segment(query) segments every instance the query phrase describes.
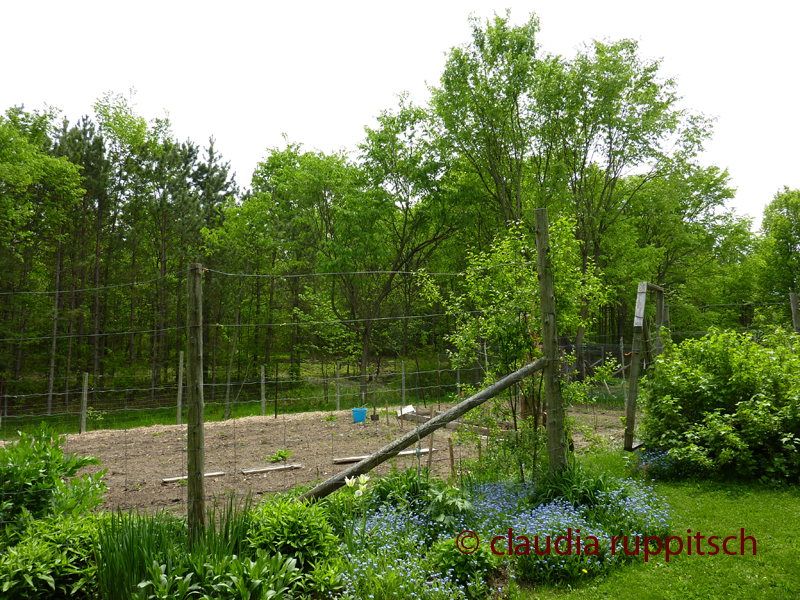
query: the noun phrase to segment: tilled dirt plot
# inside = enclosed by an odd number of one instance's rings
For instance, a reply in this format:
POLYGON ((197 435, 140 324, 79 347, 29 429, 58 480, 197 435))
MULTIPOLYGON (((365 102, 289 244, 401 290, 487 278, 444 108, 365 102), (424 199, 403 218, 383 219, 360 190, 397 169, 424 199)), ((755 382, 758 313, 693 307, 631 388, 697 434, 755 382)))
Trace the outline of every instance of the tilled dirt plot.
MULTIPOLYGON (((314 412, 274 417, 252 417, 205 424, 205 473, 224 472, 224 475, 205 478, 207 496, 219 496, 230 491, 257 496, 323 480, 352 465, 332 463, 334 458, 370 454, 413 428, 411 423, 398 421, 391 410, 388 425, 385 412, 379 410, 379 422, 353 423, 350 411, 335 412, 314 412), (292 453, 286 462, 302 464, 300 469, 249 475, 242 474, 242 469, 271 466, 269 457, 281 449, 292 453)), ((107 430, 67 436, 65 450, 83 455, 90 454, 100 459, 102 465, 85 470, 90 473, 106 468, 105 480, 107 487, 103 509, 139 507, 147 509, 168 508, 181 512, 186 508, 186 482, 162 483, 162 479, 186 475, 186 426, 168 426, 160 425, 126 430, 107 430)), ((616 445, 623 437, 619 411, 569 410, 575 422, 573 437, 577 450, 599 442, 616 445)), ((432 462, 432 471, 443 478, 450 476, 451 467, 447 440, 457 432, 444 428, 435 432, 433 443, 436 450, 432 462)), ((459 443, 453 438, 456 469, 460 460, 475 457, 477 448, 459 443)), ((403 468, 417 463, 414 456, 395 458, 396 466, 403 468)), ((391 469, 391 460, 375 469, 379 475, 391 469)), ((421 445, 427 448, 429 440, 423 439, 421 445)), ((428 459, 424 454, 421 459, 425 465, 428 459)))

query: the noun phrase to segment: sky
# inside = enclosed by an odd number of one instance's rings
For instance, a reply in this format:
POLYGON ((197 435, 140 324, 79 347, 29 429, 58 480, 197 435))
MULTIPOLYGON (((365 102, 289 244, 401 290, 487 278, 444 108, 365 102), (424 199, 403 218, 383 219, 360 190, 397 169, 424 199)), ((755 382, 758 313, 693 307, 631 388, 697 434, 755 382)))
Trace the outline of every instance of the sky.
POLYGON ((746 4, 703 0, 666 2, 550 0, 538 2, 464 0, 460 1, 352 2, 197 1, 12 1, 0 4, 3 34, 0 38, 0 111, 19 104, 31 110, 54 105, 72 122, 92 112, 92 104, 106 92, 126 93, 134 87, 137 113, 149 120, 168 112, 175 137, 205 146, 212 135, 217 149, 230 164, 239 186, 248 186, 254 168, 270 149, 285 146, 284 137, 308 150, 353 152, 380 111, 397 107, 397 94, 407 92, 414 103, 423 104, 429 99, 428 85, 437 85, 449 49, 470 41, 469 14, 486 19, 510 9, 512 22, 522 24, 533 11, 540 17, 539 43, 544 51, 570 57, 583 42, 636 38, 642 58, 662 58, 662 75, 676 78, 684 106, 716 119, 713 136, 699 162, 729 169, 737 195, 729 205, 759 226, 764 207, 782 187, 800 188, 800 50, 795 32, 800 19, 800 3, 769 0, 746 4))

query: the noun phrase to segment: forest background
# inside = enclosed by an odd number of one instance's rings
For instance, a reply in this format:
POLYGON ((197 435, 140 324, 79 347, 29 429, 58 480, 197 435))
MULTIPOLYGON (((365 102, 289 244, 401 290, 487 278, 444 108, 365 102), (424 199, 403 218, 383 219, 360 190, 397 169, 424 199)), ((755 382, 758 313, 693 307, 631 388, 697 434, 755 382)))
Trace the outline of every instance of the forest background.
POLYGON ((467 364, 481 354, 499 373, 536 351, 536 339, 509 345, 508 338, 531 336, 525 317, 534 312, 535 268, 533 209, 547 207, 560 260, 562 341, 578 352, 585 341, 613 344, 629 338, 636 284, 644 279, 666 288, 672 329, 685 332, 791 323, 787 293, 797 291, 800 274, 800 190, 780 189, 765 210, 760 232, 725 205, 734 195, 728 171, 698 161, 712 133, 712 120, 681 106, 676 81, 662 74, 659 61, 642 58, 635 40, 589 42, 572 59, 550 54, 537 44, 538 22, 534 15, 524 25, 512 26, 507 17, 471 20, 472 40, 448 52, 445 69, 426 106, 400 95, 397 106, 381 113, 355 152, 310 152, 294 141, 269 151, 246 188, 238 187, 212 138, 204 148, 174 139, 168 118, 148 120, 136 112, 133 94, 107 93, 94 104, 94 115, 69 124, 55 109, 39 112, 13 106, 0 119, 0 372, 6 395, 38 395, 46 412, 73 399, 85 371, 93 389, 146 387, 153 398, 160 388, 176 384, 178 353, 185 345, 187 267, 196 261, 204 265, 204 365, 207 381, 246 377, 250 365, 285 363, 290 375, 300 375, 300 362, 324 358, 358 363, 362 390, 381 358, 453 351, 455 361, 467 364))

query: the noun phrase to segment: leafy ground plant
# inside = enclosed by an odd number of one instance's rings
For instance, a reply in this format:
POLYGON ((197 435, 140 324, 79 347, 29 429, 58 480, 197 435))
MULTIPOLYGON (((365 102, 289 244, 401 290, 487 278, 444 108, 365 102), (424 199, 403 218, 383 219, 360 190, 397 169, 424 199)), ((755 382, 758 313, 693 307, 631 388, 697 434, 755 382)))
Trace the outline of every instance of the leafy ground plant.
POLYGON ((273 463, 282 462, 288 460, 292 454, 292 452, 286 449, 279 449, 273 454, 268 457, 268 460, 273 463))
POLYGON ((17 542, 0 555, 0 598, 29 599, 70 598, 79 599, 96 597, 97 587, 94 548, 97 532, 96 518, 91 516, 60 516, 27 522, 25 529, 14 535, 17 542))
POLYGON ((33 434, 20 433, 18 442, 0 448, 0 522, 17 522, 17 528, 22 526, 20 519, 26 516, 36 518, 67 513, 82 514, 101 504, 105 486, 102 479, 106 471, 102 471, 91 476, 75 477, 79 469, 91 465, 97 465, 101 462, 92 456, 79 457, 74 454, 65 455, 61 446, 63 438, 58 437, 52 429, 42 426, 39 431, 33 434))
POLYGON ((280 497, 258 507, 254 512, 251 526, 246 541, 252 549, 281 554, 296 559, 298 568, 306 572, 311 570, 315 562, 335 554, 339 542, 334 534, 323 507, 319 505, 306 502, 295 502, 292 498, 280 497))

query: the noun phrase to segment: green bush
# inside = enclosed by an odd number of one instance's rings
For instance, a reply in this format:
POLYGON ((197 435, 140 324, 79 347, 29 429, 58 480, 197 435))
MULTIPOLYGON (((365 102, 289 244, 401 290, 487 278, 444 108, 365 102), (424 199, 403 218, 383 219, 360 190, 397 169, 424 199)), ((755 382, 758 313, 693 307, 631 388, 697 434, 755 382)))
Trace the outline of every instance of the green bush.
POLYGON ((642 439, 647 449, 666 451, 677 467, 673 470, 692 472, 704 476, 715 474, 724 477, 760 478, 765 481, 797 482, 800 476, 800 356, 797 351, 800 338, 778 331, 759 340, 750 335, 731 332, 713 332, 698 340, 688 340, 678 345, 669 344, 645 382, 642 398, 645 413, 642 424, 642 439))
POLYGON ((93 551, 97 533, 97 524, 94 517, 86 516, 77 518, 70 515, 27 522, 25 529, 15 535, 16 544, 7 548, 0 556, 0 598, 30 599, 95 598, 97 593, 96 568, 93 551))
POLYGON ((299 567, 304 571, 310 571, 317 561, 335 553, 338 545, 338 539, 333 533, 332 528, 326 517, 325 510, 321 505, 304 502, 296 502, 289 498, 282 497, 260 506, 254 511, 247 539, 250 546, 256 550, 260 549, 272 553, 278 553, 296 559, 299 567))
POLYGON ((91 476, 75 477, 78 470, 89 465, 98 465, 101 461, 91 456, 79 457, 75 454, 65 455, 61 446, 63 439, 58 437, 53 429, 43 426, 34 436, 20 432, 18 442, 0 448, 0 522, 16 522, 16 527, 22 527, 25 515, 36 518, 67 513, 78 515, 98 506, 102 501, 105 485, 102 480, 105 470, 91 476), (68 483, 63 480, 73 478, 68 483))

